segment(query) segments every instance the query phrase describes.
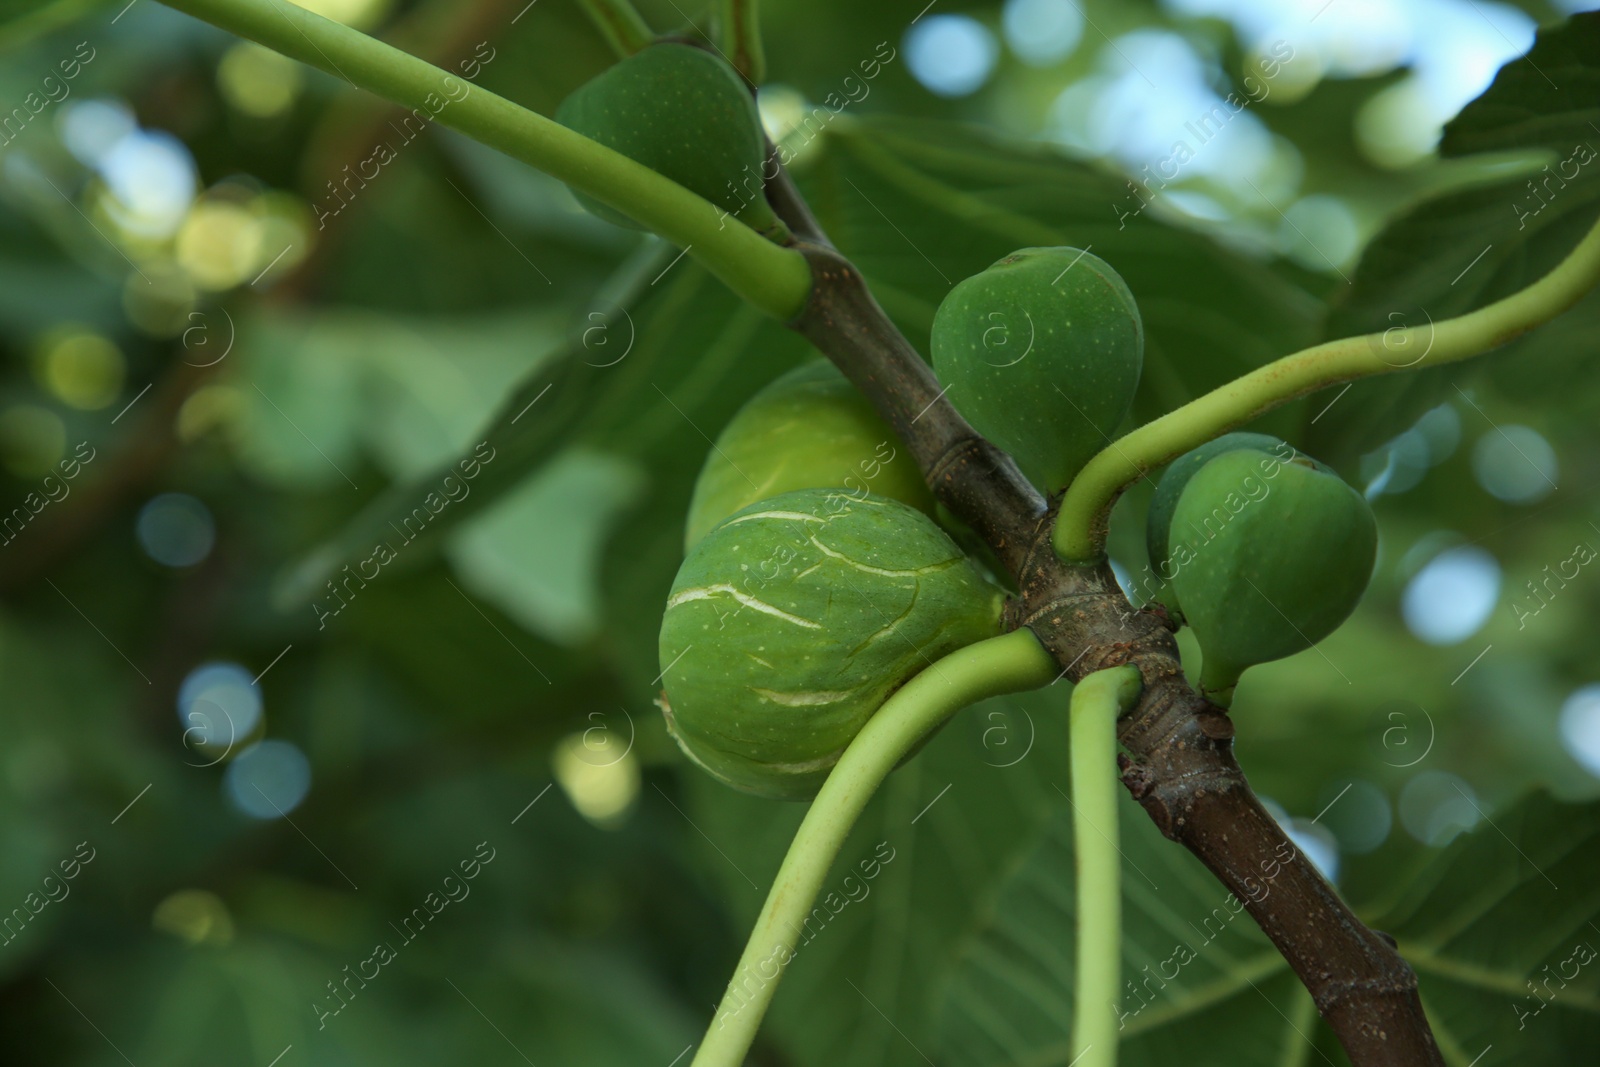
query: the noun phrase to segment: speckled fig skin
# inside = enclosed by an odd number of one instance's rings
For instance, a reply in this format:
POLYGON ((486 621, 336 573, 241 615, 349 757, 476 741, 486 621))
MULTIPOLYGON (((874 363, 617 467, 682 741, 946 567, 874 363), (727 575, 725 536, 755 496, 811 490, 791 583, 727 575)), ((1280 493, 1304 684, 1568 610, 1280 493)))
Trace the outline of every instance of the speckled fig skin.
POLYGON ((837 489, 856 496, 869 492, 906 503, 932 516, 935 502, 912 455, 868 401, 831 362, 816 360, 792 369, 755 394, 728 423, 708 453, 694 489, 685 530, 686 552, 721 520, 752 503, 798 489, 837 489))
POLYGON ((659 640, 668 727, 685 753, 717 778, 741 790, 773 798, 806 799, 814 795, 849 742, 896 688, 947 653, 998 633, 1002 597, 931 518, 905 504, 868 494, 859 500, 827 489, 793 491, 753 505, 724 520, 701 540, 681 566, 668 600, 659 640))
MULTIPOLYGON (((1236 432, 1223 435, 1186 453, 1170 463, 1161 478, 1148 508, 1146 524, 1147 546, 1151 570, 1164 581, 1170 580, 1168 534, 1180 495, 1192 476, 1209 460, 1226 452, 1251 448, 1286 462, 1297 454, 1291 446, 1274 436, 1248 432, 1236 432)), ((1180 610, 1177 596, 1168 584, 1161 597, 1172 611, 1180 610)))
POLYGON ((1189 480, 1180 497, 1169 534, 1175 586, 1204 657, 1199 687, 1211 698, 1226 706, 1243 669, 1300 652, 1331 634, 1355 609, 1369 583, 1376 557, 1377 531, 1373 513, 1362 495, 1329 470, 1302 456, 1281 464, 1270 480, 1261 471, 1262 452, 1247 449, 1228 452, 1207 461, 1189 480))
POLYGON ((955 286, 938 307, 932 330, 932 363, 940 383, 948 388, 948 399, 979 432, 1012 455, 1024 474, 1048 495, 1059 491, 1095 452, 1106 446, 1131 406, 1142 369, 1144 330, 1133 296, 1117 272, 1096 255, 1070 247, 1022 248, 955 286))
MULTIPOLYGON (((555 119, 563 125, 629 157, 694 192, 761 232, 779 226, 761 191, 765 143, 755 102, 735 71, 714 54, 689 45, 667 42, 654 44, 612 66, 571 93, 558 108, 555 119)), ((642 227, 621 213, 579 192, 576 199, 590 212, 613 223, 637 229, 642 227)))

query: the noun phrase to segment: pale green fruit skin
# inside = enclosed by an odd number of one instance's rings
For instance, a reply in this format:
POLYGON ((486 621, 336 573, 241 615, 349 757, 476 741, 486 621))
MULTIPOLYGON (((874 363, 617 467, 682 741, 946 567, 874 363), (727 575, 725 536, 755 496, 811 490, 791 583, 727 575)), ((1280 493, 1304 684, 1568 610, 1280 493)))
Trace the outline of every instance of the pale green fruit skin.
MULTIPOLYGON (((1228 451, 1249 449, 1275 456, 1283 461, 1294 457, 1295 451, 1280 439, 1264 434, 1234 431, 1201 445, 1172 461, 1162 476, 1148 508, 1146 524, 1147 546, 1152 571, 1165 581, 1171 577, 1167 569, 1169 560, 1168 535, 1179 498, 1191 477, 1209 460, 1228 451)), ((1179 611, 1179 599, 1169 586, 1164 592, 1163 598, 1171 609, 1179 611)))
MULTIPOLYGON (((761 192, 765 141, 753 97, 730 66, 712 53, 687 45, 668 42, 654 44, 624 59, 573 91, 558 108, 555 121, 635 160, 687 188, 756 229, 765 230, 776 225, 776 218, 761 192)), ((644 228, 625 215, 579 192, 576 199, 590 212, 613 223, 637 229, 644 228)))
POLYGON ((761 390, 744 405, 719 436, 696 481, 685 528, 685 551, 691 549, 718 521, 751 504, 797 489, 837 489, 855 495, 867 492, 901 501, 931 515, 936 505, 911 454, 865 397, 828 361, 812 361, 790 371, 761 390))
POLYGON ((916 673, 958 648, 998 634, 1002 598, 931 518, 903 503, 871 495, 855 501, 828 490, 808 489, 784 494, 742 510, 713 529, 684 560, 669 597, 659 640, 669 728, 686 754, 716 777, 741 790, 772 798, 805 799, 813 796, 844 749, 890 694, 916 673))
POLYGON ((1169 542, 1176 573, 1172 580, 1204 656, 1201 686, 1208 692, 1230 693, 1243 669, 1300 652, 1331 634, 1354 610, 1369 583, 1376 557, 1377 533, 1374 516, 1363 496, 1336 475, 1303 457, 1283 464, 1269 480, 1261 471, 1262 452, 1241 449, 1213 458, 1189 479, 1174 513, 1169 542))
POLYGON ((1072 247, 1024 248, 957 284, 943 300, 934 319, 931 344, 933 367, 952 404, 983 435, 1012 455, 1025 475, 1047 494, 1060 490, 1094 453, 1105 447, 1131 407, 1142 369, 1144 329, 1134 298, 1119 274, 1100 258, 1072 247))

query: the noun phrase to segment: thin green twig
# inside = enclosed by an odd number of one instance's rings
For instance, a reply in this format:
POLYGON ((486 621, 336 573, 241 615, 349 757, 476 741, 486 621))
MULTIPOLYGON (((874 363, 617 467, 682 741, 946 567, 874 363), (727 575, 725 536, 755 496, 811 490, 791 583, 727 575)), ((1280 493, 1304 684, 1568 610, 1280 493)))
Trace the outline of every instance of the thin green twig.
POLYGON ((808 811, 786 855, 718 1010, 691 1067, 736 1067, 743 1062, 786 966, 793 958, 799 932, 844 841, 876 789, 907 753, 955 712, 984 698, 1045 686, 1057 675, 1057 665, 1030 630, 1023 629, 971 645, 944 657, 912 678, 877 711, 843 753, 808 811))
POLYGON ((168 5, 328 73, 357 87, 428 115, 440 123, 533 166, 624 213, 683 248, 746 301, 784 322, 799 314, 811 289, 810 269, 801 253, 776 245, 742 224, 730 221, 725 212, 654 171, 563 126, 369 36, 281 0, 166 0, 168 5))
POLYGON ((1600 226, 1598 222, 1565 260, 1543 278, 1511 296, 1456 318, 1326 342, 1284 357, 1236 379, 1131 432, 1093 457, 1067 488, 1052 536, 1058 557, 1069 563, 1089 563, 1102 555, 1108 514, 1121 492, 1148 471, 1288 401, 1338 383, 1369 376, 1458 361, 1487 352, 1554 318, 1577 302, 1600 278, 1600 226))
POLYGON ((1121 859, 1117 810, 1116 719, 1138 697, 1143 684, 1138 670, 1130 665, 1095 672, 1077 684, 1070 703, 1071 781, 1074 830, 1076 917, 1076 966, 1074 978, 1073 1063, 1083 1067, 1116 1067, 1119 1022, 1114 1008, 1121 986, 1121 859))

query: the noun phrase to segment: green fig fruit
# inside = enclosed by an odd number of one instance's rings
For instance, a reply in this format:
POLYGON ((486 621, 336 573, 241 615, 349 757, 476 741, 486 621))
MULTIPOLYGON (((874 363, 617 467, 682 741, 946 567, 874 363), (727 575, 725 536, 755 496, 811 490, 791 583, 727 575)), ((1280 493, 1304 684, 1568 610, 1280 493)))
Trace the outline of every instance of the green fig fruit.
MULTIPOLYGON (((556 110, 557 122, 629 157, 692 191, 761 232, 779 225, 763 194, 764 136, 753 97, 732 67, 714 54, 688 44, 656 43, 618 62, 571 93, 556 110)), ((584 194, 575 195, 589 212, 618 225, 641 229, 634 220, 584 194)))
MULTIPOLYGON (((1271 435, 1235 431, 1205 443, 1172 461, 1160 479, 1147 511, 1146 530, 1150 567, 1160 583, 1170 583, 1168 544, 1168 533, 1180 495, 1192 476, 1209 460, 1226 452, 1244 449, 1250 449, 1277 456, 1280 461, 1291 460, 1296 454, 1292 446, 1271 435)), ((1163 592, 1163 598, 1171 609, 1179 610, 1178 600, 1169 585, 1163 592)))
POLYGON ((718 521, 749 505, 795 489, 841 489, 858 496, 867 492, 902 501, 932 515, 935 503, 911 454, 869 402, 828 360, 806 362, 765 386, 742 407, 717 438, 698 477, 686 521, 685 550, 691 549, 718 521))
POLYGON ((1132 293, 1115 270, 1095 255, 1069 247, 1020 249, 953 287, 934 315, 931 345, 934 369, 951 402, 978 431, 1013 456, 1022 472, 1048 495, 1061 489, 1092 455, 1107 445, 1132 404, 1142 368, 1144 331, 1132 293))
POLYGON ((858 499, 830 490, 806 488, 759 502, 722 521, 695 546, 681 566, 668 599, 659 639, 666 724, 690 759, 727 784, 769 798, 805 799, 814 795, 849 742, 895 689, 947 653, 998 633, 1002 598, 931 518, 906 504, 869 494, 858 499))
POLYGON ((1373 514, 1364 497, 1330 470, 1302 455, 1282 463, 1256 450, 1229 451, 1211 459, 1190 477, 1178 501, 1168 538, 1174 585, 1204 657, 1199 687, 1225 707, 1243 669, 1303 651, 1333 632, 1353 611, 1369 583, 1376 557, 1377 531, 1373 514), (1268 475, 1264 459, 1278 464, 1268 475))

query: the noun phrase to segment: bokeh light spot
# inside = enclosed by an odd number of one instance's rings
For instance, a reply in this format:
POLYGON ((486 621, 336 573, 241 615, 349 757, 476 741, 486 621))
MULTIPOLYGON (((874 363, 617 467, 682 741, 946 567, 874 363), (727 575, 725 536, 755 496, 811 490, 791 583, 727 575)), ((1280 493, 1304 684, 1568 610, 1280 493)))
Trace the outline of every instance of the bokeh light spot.
POLYGON ((965 96, 974 92, 986 82, 995 65, 999 48, 992 33, 975 19, 962 15, 931 15, 923 18, 907 31, 903 44, 908 68, 919 82, 936 95, 951 97, 965 96))
POLYGON ((131 109, 120 100, 106 99, 69 100, 58 115, 58 129, 62 142, 71 154, 86 166, 98 167, 107 152, 120 141, 137 130, 137 121, 131 109))
POLYGON ((257 118, 269 119, 285 113, 293 104, 301 87, 302 75, 300 65, 293 60, 253 42, 239 42, 228 49, 219 62, 217 72, 218 88, 225 99, 239 111, 257 118))
POLYGON ((1377 450, 1361 457, 1361 476, 1367 483, 1365 494, 1369 500, 1384 494, 1398 495, 1416 487, 1429 470, 1430 450, 1427 438, 1412 427, 1377 450))
POLYGON ((1387 840, 1393 825, 1393 812, 1385 793, 1375 784, 1362 778, 1339 783, 1330 783, 1319 798, 1322 814, 1319 821, 1335 835, 1342 851, 1357 855, 1371 852, 1387 840))
POLYGON ((291 813, 304 799, 310 789, 311 777, 309 761, 297 746, 283 740, 264 740, 244 750, 228 766, 223 778, 223 792, 239 811, 253 818, 274 819, 291 813))
POLYGON ((137 130, 121 138, 102 155, 97 166, 106 188, 100 204, 119 228, 130 235, 153 240, 163 240, 175 233, 183 222, 195 194, 197 181, 194 162, 186 146, 177 138, 166 132, 137 130))
POLYGON ((212 661, 195 668, 183 679, 178 692, 177 711, 184 733, 185 744, 190 747, 229 748, 244 741, 254 733, 261 721, 262 709, 261 691, 253 682, 251 673, 240 664, 226 661, 212 661))
POLYGON ((1600 778, 1600 684, 1590 684, 1575 690, 1564 703, 1560 714, 1559 729, 1562 741, 1569 754, 1591 775, 1600 778))
POLYGON ((1068 56, 1078 45, 1083 33, 1084 15, 1072 0, 1007 0, 1002 14, 1002 28, 1008 46, 1023 62, 1037 66, 1048 66, 1068 56))
POLYGON ((1410 77, 1377 92, 1356 112, 1355 127, 1357 143, 1368 160, 1381 167, 1399 169, 1415 164, 1430 154, 1438 141, 1441 121, 1436 109, 1419 79, 1410 77))
POLYGON ((122 386, 125 363, 122 353, 108 338, 88 330, 69 328, 47 337, 41 347, 39 370, 42 383, 64 403, 80 410, 98 410, 107 406, 116 398, 122 386))
POLYGON ((176 259, 199 287, 214 290, 225 290, 251 278, 262 252, 262 227, 258 218, 244 206, 229 199, 206 199, 195 206, 179 232, 176 244, 176 259))
POLYGON ((152 559, 169 567, 185 567, 205 559, 214 545, 215 531, 214 520, 205 505, 194 497, 179 493, 166 493, 153 498, 142 509, 137 520, 136 531, 140 544, 152 559))
POLYGON ((1473 470, 1481 486, 1498 499, 1511 503, 1531 503, 1543 498, 1555 489, 1559 469, 1555 451, 1541 434, 1526 426, 1508 424, 1486 433, 1478 440, 1473 453, 1473 470))
POLYGON ((223 948, 233 940, 234 928, 229 911, 223 901, 215 893, 200 889, 182 889, 169 895, 157 904, 152 915, 152 925, 155 930, 175 936, 194 946, 208 944, 223 948))
POLYGON ((1411 431, 1421 435, 1428 446, 1428 463, 1436 466, 1454 454, 1461 441, 1462 429, 1460 416, 1453 405, 1448 402, 1426 412, 1418 421, 1411 431))
POLYGON ((552 765, 555 778, 573 806, 583 817, 598 826, 609 829, 619 826, 636 799, 640 783, 638 763, 631 751, 631 742, 627 732, 598 727, 569 735, 557 744, 552 754, 552 765))
POLYGON ((1484 625, 1498 600, 1503 573, 1494 556, 1482 548, 1468 545, 1446 550, 1429 561, 1408 583, 1402 597, 1402 613, 1409 630, 1422 641, 1435 645, 1450 645, 1465 640, 1484 625))

